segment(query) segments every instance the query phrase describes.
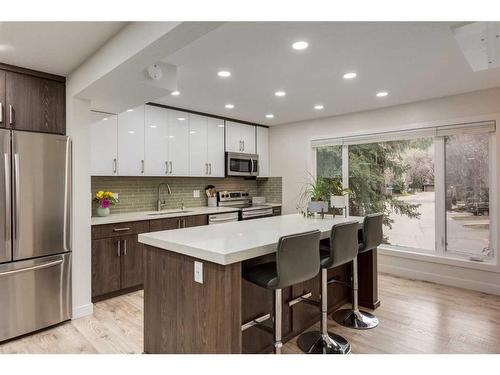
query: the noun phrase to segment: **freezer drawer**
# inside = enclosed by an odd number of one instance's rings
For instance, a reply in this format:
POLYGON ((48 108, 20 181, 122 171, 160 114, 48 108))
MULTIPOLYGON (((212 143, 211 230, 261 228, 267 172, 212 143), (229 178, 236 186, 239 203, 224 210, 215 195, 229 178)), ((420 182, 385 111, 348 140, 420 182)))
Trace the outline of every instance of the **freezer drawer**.
POLYGON ((71 318, 71 253, 9 263, 0 265, 0 341, 8 339, 50 326, 71 318))

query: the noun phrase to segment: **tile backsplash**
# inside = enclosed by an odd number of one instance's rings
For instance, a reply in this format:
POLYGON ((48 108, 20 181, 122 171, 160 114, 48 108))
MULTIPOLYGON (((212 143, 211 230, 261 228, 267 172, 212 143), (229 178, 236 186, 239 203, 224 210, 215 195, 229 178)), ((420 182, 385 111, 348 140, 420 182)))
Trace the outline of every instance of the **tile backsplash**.
MULTIPOLYGON (((162 183, 168 183, 173 195, 168 195, 165 186, 161 191, 161 199, 165 199, 167 204, 166 209, 179 208, 182 200, 186 207, 207 206, 207 199, 204 188, 208 185, 214 185, 218 191, 227 190, 248 190, 251 196, 265 196, 268 202, 282 203, 282 177, 276 177, 265 178, 254 180, 248 180, 233 177, 223 178, 170 177, 108 177, 92 176, 91 181, 91 188, 93 197, 98 190, 112 191, 119 194, 119 203, 111 209, 113 213, 120 213, 156 210, 158 185, 162 183), (193 190, 199 190, 200 197, 193 197, 193 190)), ((94 202, 92 215, 94 215, 97 206, 94 202)))

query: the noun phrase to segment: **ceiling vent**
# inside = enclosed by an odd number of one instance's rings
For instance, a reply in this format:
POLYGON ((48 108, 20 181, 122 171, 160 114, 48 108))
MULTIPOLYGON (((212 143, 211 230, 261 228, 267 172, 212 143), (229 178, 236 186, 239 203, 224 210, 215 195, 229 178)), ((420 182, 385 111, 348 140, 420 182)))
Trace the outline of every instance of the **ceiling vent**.
POLYGON ((479 71, 496 68, 500 66, 500 22, 475 22, 473 23, 463 24, 452 29, 455 39, 466 59, 474 72, 479 71))

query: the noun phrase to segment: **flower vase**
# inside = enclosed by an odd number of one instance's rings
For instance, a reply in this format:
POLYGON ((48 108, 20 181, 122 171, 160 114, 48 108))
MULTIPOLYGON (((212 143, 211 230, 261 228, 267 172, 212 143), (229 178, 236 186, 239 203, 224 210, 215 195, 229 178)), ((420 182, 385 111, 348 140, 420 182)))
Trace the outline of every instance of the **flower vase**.
POLYGON ((110 215, 110 208, 108 207, 104 208, 99 206, 97 209, 97 216, 101 217, 105 217, 110 215))

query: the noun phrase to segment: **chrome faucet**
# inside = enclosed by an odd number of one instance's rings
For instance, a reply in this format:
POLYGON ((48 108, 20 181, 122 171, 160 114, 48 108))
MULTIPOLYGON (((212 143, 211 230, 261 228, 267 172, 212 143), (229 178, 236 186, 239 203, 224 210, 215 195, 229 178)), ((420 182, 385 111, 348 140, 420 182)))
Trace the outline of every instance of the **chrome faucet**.
POLYGON ((161 211, 164 206, 166 206, 166 200, 161 200, 160 197, 161 187, 162 185, 166 186, 168 194, 171 195, 172 193, 171 189, 169 185, 165 183, 161 183, 158 185, 157 198, 157 211, 161 211))

